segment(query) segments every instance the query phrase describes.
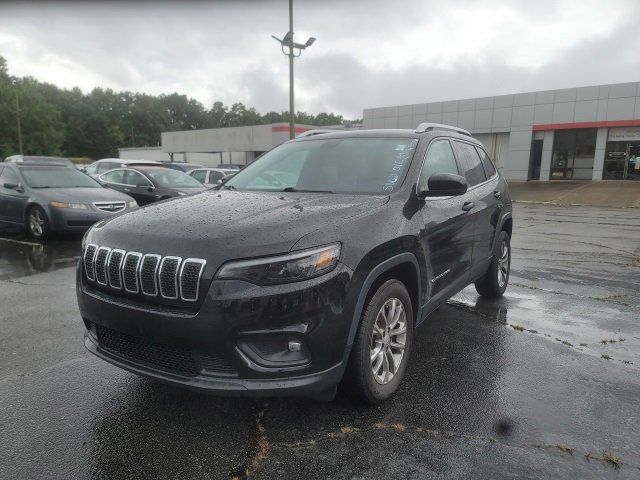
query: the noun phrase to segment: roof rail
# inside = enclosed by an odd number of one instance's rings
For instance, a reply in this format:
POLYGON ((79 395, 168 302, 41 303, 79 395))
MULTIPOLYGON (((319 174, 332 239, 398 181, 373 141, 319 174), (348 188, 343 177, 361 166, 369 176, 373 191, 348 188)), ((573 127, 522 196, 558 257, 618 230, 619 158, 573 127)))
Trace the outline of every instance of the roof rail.
POLYGON ((312 129, 304 132, 296 136, 295 138, 299 138, 329 133, 333 133, 337 130, 325 129, 312 129))
POLYGON ((424 122, 425 123, 420 123, 416 129, 416 133, 423 133, 432 130, 444 130, 456 132, 464 135, 471 136, 470 132, 466 130, 459 127, 444 124, 424 122))

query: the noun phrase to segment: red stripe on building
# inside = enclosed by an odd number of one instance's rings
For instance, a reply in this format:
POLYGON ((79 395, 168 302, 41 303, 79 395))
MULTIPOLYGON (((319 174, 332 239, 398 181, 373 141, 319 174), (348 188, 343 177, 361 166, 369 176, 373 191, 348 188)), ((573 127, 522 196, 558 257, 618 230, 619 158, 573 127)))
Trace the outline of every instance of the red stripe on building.
POLYGON ((533 131, 540 131, 561 130, 568 129, 591 128, 601 128, 624 127, 631 127, 640 126, 640 120, 618 120, 614 121, 605 121, 583 122, 568 123, 546 124, 533 125, 533 131))
MULTIPOLYGON (((289 132, 289 126, 272 126, 272 132, 289 132)), ((308 128, 302 127, 295 127, 294 129, 295 133, 303 133, 309 130, 308 128)))

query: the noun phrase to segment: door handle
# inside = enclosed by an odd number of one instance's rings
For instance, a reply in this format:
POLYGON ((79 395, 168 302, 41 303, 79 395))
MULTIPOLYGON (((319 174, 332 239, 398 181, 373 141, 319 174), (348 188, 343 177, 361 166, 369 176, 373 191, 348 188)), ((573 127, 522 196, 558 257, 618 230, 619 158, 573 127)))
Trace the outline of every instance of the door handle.
POLYGON ((469 202, 464 202, 463 207, 462 205, 462 210, 467 212, 471 210, 475 206, 474 202, 473 202, 467 201, 469 202))
POLYGON ((501 197, 501 192, 497 190, 495 191, 494 192, 494 196, 497 200, 498 199, 501 197))

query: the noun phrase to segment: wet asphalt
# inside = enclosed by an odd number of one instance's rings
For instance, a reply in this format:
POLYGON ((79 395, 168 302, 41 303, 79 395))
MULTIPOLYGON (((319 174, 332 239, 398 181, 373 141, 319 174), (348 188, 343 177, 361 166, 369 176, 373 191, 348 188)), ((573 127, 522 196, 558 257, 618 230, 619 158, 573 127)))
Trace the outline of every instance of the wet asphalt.
POLYGON ((85 353, 74 291, 74 263, 79 251, 79 238, 63 238, 40 245, 12 232, 0 232, 0 479, 68 479, 139 478, 158 479, 301 478, 640 478, 640 210, 516 205, 511 283, 505 297, 498 301, 483 301, 470 286, 439 309, 418 331, 407 377, 395 396, 380 406, 365 406, 341 394, 330 404, 301 399, 227 399, 179 390, 125 372, 85 353))

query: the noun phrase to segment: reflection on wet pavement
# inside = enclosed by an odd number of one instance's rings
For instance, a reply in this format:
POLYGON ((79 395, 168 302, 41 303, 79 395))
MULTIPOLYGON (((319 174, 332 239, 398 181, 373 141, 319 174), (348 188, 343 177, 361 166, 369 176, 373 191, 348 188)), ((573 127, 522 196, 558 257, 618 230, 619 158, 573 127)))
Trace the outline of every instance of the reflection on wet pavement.
POLYGON ((0 231, 0 280, 15 279, 39 273, 73 266, 80 253, 80 238, 67 238, 41 242, 33 240, 23 235, 9 233, 0 231))

